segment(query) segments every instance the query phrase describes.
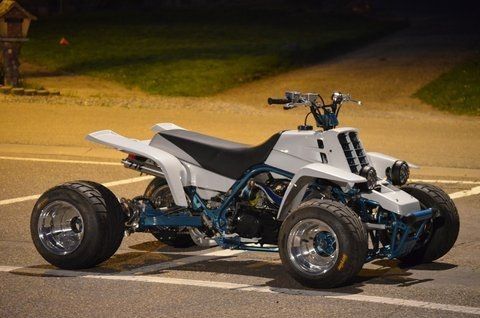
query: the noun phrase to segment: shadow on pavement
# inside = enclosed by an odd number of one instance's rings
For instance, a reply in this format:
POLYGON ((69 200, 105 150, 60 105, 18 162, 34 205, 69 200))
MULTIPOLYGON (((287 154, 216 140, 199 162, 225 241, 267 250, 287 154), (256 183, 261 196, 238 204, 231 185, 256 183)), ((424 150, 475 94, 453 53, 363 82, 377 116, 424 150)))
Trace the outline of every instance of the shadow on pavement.
MULTIPOLYGON (((184 249, 176 249, 155 241, 151 241, 131 246, 130 250, 138 250, 138 252, 129 252, 117 254, 99 266, 86 270, 76 271, 60 270, 50 265, 43 265, 28 267, 10 272, 19 275, 50 277, 79 277, 87 275, 104 274, 120 275, 147 266, 184 259, 193 255, 200 260, 191 263, 183 264, 179 263, 166 269, 145 273, 149 275, 160 275, 168 273, 170 278, 172 273, 177 274, 181 272, 199 273, 198 280, 209 280, 210 275, 221 281, 233 282, 232 275, 245 277, 237 279, 243 284, 246 279, 249 284, 282 289, 308 289, 297 282, 286 272, 278 257, 270 258, 255 258, 249 254, 244 254, 232 256, 221 256, 213 258, 201 252, 207 253, 210 249, 195 247, 184 249)), ((354 293, 363 293, 362 286, 370 284, 393 285, 399 287, 406 287, 432 281, 435 277, 418 279, 414 277, 411 269, 429 271, 442 271, 454 268, 458 265, 438 262, 420 265, 413 267, 403 267, 397 260, 377 260, 370 263, 375 266, 365 266, 349 285, 328 290, 332 292, 356 294, 354 293)), ((262 256, 269 255, 262 252, 262 256)), ((180 276, 173 276, 177 278, 183 278, 180 276)))

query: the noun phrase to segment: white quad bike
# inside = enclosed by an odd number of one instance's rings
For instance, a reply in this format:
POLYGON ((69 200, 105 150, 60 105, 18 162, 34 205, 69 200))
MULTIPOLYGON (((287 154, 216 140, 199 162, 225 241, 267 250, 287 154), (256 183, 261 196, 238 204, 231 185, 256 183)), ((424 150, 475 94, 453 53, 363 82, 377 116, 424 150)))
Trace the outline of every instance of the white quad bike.
POLYGON ((149 232, 166 244, 178 247, 218 245, 228 249, 279 252, 284 268, 303 285, 322 288, 336 287, 350 282, 366 262, 379 258, 397 259, 411 265, 433 261, 445 255, 455 243, 459 229, 459 218, 455 205, 446 193, 432 184, 408 183, 410 163, 378 153, 365 152, 355 128, 335 128, 338 124, 337 117, 343 102, 356 102, 348 94, 333 93, 331 104, 326 105, 319 94, 288 92, 285 99, 268 99, 269 104, 282 104, 286 110, 302 105, 309 107, 319 130, 307 125, 307 119, 298 129, 277 133, 258 146, 249 146, 196 133, 170 123, 153 125, 155 134, 151 140, 141 141, 127 138, 107 129, 87 135, 88 140, 115 148, 129 155, 122 161, 124 166, 155 177, 141 196, 118 200, 110 190, 99 184, 87 181, 69 182, 53 188, 43 194, 34 207, 31 219, 31 230, 33 241, 39 253, 50 263, 64 269, 78 269, 92 267, 110 258, 117 250, 125 233, 149 232))

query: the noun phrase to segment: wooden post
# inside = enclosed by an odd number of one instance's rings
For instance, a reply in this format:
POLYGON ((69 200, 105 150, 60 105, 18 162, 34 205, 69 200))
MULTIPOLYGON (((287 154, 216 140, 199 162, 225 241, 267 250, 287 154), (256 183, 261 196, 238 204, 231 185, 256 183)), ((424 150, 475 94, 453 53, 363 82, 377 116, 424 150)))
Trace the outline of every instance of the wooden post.
POLYGON ((27 37, 30 24, 32 20, 36 20, 36 17, 29 13, 14 0, 0 0, 0 52, 3 58, 4 78, 4 84, 7 86, 19 87, 22 83, 21 82, 19 67, 20 67, 19 58, 20 52, 23 42, 28 41, 27 37))
POLYGON ((19 66, 20 68, 19 58, 22 42, 6 41, 1 41, 2 45, 2 49, 4 72, 4 85, 6 86, 19 87, 21 84, 19 66))

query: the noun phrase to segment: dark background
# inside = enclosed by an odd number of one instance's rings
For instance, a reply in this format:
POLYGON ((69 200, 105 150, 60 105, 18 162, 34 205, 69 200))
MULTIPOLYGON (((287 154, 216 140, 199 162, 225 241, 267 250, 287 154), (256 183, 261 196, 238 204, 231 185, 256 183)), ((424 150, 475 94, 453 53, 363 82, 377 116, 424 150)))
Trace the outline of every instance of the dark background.
POLYGON ((253 7, 269 5, 274 6, 296 6, 306 8, 310 7, 327 11, 349 10, 352 11, 363 11, 363 13, 387 10, 427 10, 434 11, 438 10, 451 9, 452 13, 464 11, 478 10, 479 1, 473 0, 275 0, 264 0, 262 1, 250 0, 140 0, 18 0, 24 7, 41 16, 77 11, 112 10, 147 9, 167 7, 195 7, 248 5, 253 7))

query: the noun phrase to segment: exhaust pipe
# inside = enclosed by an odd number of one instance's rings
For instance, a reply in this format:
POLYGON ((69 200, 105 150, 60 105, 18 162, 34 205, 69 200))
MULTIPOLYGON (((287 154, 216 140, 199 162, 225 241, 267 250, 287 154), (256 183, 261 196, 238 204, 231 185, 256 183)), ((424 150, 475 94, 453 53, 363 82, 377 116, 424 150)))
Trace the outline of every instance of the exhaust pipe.
POLYGON ((161 171, 161 169, 153 165, 147 164, 143 164, 136 162, 131 161, 128 159, 123 159, 122 162, 125 168, 126 168, 138 171, 145 174, 152 175, 158 177, 165 178, 165 174, 161 171))

